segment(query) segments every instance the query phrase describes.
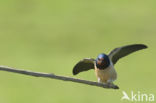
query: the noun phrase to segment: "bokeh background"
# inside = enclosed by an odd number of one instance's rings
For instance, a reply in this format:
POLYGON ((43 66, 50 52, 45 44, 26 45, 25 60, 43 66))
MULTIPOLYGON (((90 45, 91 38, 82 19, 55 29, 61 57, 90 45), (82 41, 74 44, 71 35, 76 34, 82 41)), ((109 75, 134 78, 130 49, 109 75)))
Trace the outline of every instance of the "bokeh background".
POLYGON ((96 58, 99 53, 108 53, 114 48, 128 44, 141 43, 148 45, 148 49, 137 52, 119 61, 115 67, 118 73, 118 78, 115 82, 120 88, 119 90, 105 89, 76 83, 59 81, 59 80, 39 78, 16 74, 0 71, 0 103, 75 103, 126 103, 130 101, 121 101, 122 91, 126 91, 129 95, 133 90, 136 94, 138 90, 142 93, 151 94, 149 93, 156 94, 156 84, 155 80, 156 76, 155 60, 156 45, 155 47, 156 39, 156 0, 1 0, 0 3, 0 65, 3 65, 21 69, 26 69, 34 71, 52 73, 84 79, 96 81, 95 75, 93 70, 81 73, 76 76, 72 76, 72 68, 78 61, 86 57, 96 58))

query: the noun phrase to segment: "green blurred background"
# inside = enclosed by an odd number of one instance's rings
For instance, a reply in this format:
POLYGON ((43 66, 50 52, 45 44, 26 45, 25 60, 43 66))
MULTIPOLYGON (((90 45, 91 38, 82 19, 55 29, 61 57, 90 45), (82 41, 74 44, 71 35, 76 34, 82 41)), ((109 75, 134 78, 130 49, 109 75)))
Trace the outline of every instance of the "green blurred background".
MULTIPOLYGON (((148 49, 137 52, 121 60, 115 67, 118 73, 118 78, 115 82, 120 88, 119 90, 105 89, 76 83, 59 81, 59 80, 39 78, 16 74, 0 71, 0 103, 75 103, 119 103, 123 102, 126 103, 130 101, 121 101, 122 91, 126 91, 129 95, 131 91, 150 94, 151 93, 156 94, 156 84, 155 80, 156 76, 155 60, 156 45, 155 47, 156 39, 156 0, 1 0, 0 3, 0 65, 4 65, 21 69, 26 69, 34 71, 53 73, 60 75, 72 76, 72 67, 81 59, 87 57, 95 58, 100 52, 108 53, 116 47, 136 43, 142 43, 148 45, 148 49)), ((93 70, 81 73, 75 78, 78 78, 96 81, 96 78, 93 70)))

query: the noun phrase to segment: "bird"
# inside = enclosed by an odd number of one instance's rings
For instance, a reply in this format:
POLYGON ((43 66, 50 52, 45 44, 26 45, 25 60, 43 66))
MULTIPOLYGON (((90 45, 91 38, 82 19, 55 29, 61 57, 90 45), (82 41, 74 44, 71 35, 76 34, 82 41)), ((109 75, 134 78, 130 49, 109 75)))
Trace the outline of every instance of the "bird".
POLYGON ((97 81, 100 83, 112 85, 114 85, 113 83, 117 78, 117 73, 114 67, 117 62, 118 61, 122 58, 134 52, 144 49, 149 48, 144 44, 130 44, 132 45, 121 46, 123 47, 118 47, 112 50, 108 55, 104 53, 99 54, 96 59, 92 58, 85 58, 81 60, 73 67, 73 72, 72 70, 73 75, 76 75, 80 73, 80 72, 87 71, 93 69, 95 70, 96 78, 97 76, 97 81))

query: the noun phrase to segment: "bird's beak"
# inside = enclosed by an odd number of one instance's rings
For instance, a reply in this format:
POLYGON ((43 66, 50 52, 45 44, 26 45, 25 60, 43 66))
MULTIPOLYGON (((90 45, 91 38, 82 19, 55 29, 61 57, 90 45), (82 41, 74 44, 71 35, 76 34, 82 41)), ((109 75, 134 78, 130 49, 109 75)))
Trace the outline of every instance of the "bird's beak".
POLYGON ((100 60, 98 60, 97 63, 99 65, 101 65, 102 61, 100 60))
POLYGON ((104 58, 101 58, 97 60, 97 64, 100 65, 104 62, 104 58))

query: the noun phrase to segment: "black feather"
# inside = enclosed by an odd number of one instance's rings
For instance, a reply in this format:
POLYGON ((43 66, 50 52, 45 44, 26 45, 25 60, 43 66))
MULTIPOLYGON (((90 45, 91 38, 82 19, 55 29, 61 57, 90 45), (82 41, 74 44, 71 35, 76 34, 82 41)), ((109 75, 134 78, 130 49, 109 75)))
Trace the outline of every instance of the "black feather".
POLYGON ((139 50, 147 48, 147 46, 143 44, 132 44, 134 45, 129 45, 117 48, 116 48, 112 51, 110 52, 109 56, 113 63, 113 64, 117 64, 115 63, 121 58, 130 54, 139 50))
POLYGON ((96 60, 92 59, 84 59, 82 60, 75 65, 73 69, 73 75, 75 75, 79 73, 79 72, 86 71, 92 69, 94 69, 94 61, 96 60))

